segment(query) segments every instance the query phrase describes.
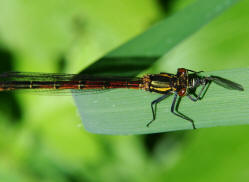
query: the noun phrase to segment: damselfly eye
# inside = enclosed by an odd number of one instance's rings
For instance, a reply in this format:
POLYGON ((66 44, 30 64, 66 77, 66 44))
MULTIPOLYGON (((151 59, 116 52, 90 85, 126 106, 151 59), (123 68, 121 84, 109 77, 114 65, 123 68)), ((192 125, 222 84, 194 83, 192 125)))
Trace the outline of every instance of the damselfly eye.
POLYGON ((183 75, 187 73, 187 70, 184 68, 179 68, 178 70, 178 74, 183 75))
POLYGON ((185 96, 186 92, 186 88, 182 88, 179 92, 178 90, 178 95, 181 96, 185 96))

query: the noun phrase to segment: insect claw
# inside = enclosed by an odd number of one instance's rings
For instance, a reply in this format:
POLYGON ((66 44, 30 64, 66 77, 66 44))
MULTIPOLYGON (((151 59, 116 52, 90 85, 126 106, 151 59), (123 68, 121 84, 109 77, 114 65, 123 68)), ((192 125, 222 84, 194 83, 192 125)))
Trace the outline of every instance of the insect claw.
POLYGON ((151 121, 150 122, 146 124, 146 128, 147 126, 149 128, 151 123, 153 122, 153 120, 151 121))

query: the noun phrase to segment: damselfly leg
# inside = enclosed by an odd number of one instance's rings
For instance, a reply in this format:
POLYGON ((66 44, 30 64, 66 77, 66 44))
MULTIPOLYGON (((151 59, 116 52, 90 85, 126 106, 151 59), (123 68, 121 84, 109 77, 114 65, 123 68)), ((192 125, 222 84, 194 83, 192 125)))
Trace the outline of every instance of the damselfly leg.
MULTIPOLYGON (((178 111, 178 106, 176 104, 177 99, 178 95, 179 94, 175 93, 173 101, 171 107, 171 112, 177 116, 191 122, 194 130, 195 129, 196 129, 195 125, 193 120, 184 115, 179 112, 178 111)), ((149 127, 152 122, 156 119, 157 105, 159 103, 171 95, 171 92, 169 92, 167 93, 153 101, 152 103, 151 101, 151 107, 153 119, 145 126, 149 127)))
POLYGON ((175 93, 173 101, 171 107, 171 112, 177 116, 182 118, 192 123, 193 129, 196 129, 195 125, 193 120, 179 112, 178 111, 178 106, 176 106, 176 103, 178 95, 179 94, 175 93))
POLYGON ((171 95, 169 91, 168 93, 167 93, 162 96, 151 102, 151 106, 153 118, 149 123, 148 122, 146 126, 149 127, 152 122, 156 119, 156 115, 157 105, 159 103, 171 95), (156 107, 153 107, 154 106, 156 107))
POLYGON ((191 94, 189 94, 187 95, 189 99, 195 102, 202 99, 206 93, 209 87, 211 82, 207 80, 206 82, 202 87, 199 93, 200 94, 195 95, 197 94, 194 94, 195 97, 191 96, 191 94))

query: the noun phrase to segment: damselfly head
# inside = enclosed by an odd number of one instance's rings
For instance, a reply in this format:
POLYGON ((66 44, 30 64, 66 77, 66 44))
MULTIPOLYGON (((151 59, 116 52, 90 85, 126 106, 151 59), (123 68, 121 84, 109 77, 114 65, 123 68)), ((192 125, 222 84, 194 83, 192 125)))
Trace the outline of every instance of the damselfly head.
POLYGON ((194 74, 190 77, 189 84, 189 88, 196 88, 200 86, 201 85, 206 85, 209 81, 208 79, 207 81, 205 77, 201 77, 195 74, 194 74))

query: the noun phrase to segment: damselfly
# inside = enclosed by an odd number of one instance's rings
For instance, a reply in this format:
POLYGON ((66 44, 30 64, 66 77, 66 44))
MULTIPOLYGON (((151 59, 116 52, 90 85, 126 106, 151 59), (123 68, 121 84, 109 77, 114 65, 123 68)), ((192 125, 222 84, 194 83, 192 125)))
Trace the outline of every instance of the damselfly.
POLYGON ((104 91, 108 89, 126 88, 129 89, 139 89, 160 94, 162 96, 151 102, 152 120, 148 122, 147 127, 156 119, 156 105, 171 95, 175 95, 171 107, 171 112, 177 116, 191 122, 194 129, 196 128, 193 120, 177 111, 178 110, 176 104, 178 97, 186 96, 194 102, 202 99, 209 85, 212 81, 219 85, 229 89, 238 90, 243 91, 243 87, 240 85, 229 80, 215 76, 201 76, 201 72, 197 72, 183 68, 179 68, 176 74, 165 73, 155 74, 147 74, 142 77, 104 77, 85 75, 70 74, 38 73, 28 73, 16 72, 4 73, 0 75, 0 91, 6 91, 23 89, 36 90, 61 91, 68 90, 79 93, 89 92, 104 91), (195 93, 196 89, 201 85, 201 89, 198 94, 195 93))

